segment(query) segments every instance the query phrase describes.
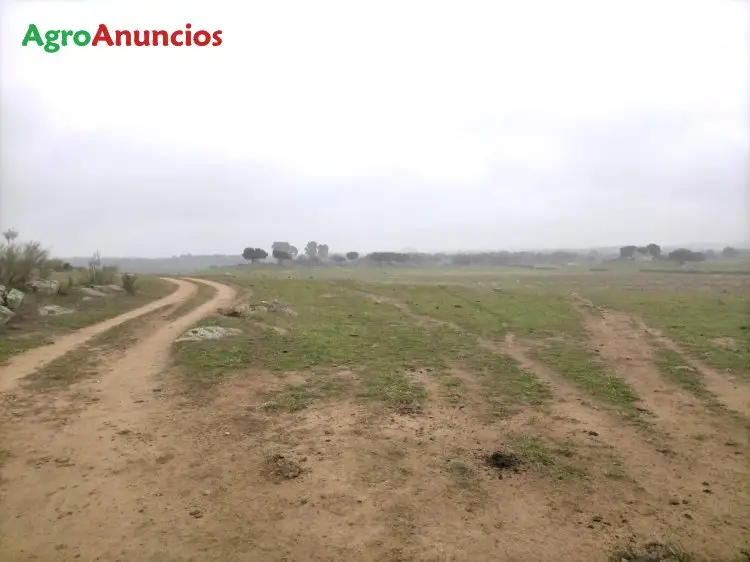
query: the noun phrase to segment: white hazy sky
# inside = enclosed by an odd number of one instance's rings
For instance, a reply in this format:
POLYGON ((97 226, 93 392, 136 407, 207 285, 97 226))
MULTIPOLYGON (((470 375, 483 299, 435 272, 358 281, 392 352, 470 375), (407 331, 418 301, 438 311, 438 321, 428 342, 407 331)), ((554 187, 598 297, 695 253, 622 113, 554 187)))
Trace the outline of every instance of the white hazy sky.
POLYGON ((18 228, 24 238, 41 239, 59 255, 88 255, 98 247, 104 254, 153 256, 186 253, 236 253, 248 245, 268 247, 273 240, 288 240, 301 248, 310 239, 328 243, 333 251, 415 248, 425 250, 579 247, 628 244, 747 241, 750 236, 750 87, 750 10, 745 0, 342 0, 68 1, 0 0, 2 99, 2 184, 0 192, 0 227, 18 228), (100 22, 114 29, 182 29, 188 21, 194 29, 223 30, 224 45, 216 48, 65 48, 54 54, 20 44, 30 22, 46 29, 95 30, 100 22))

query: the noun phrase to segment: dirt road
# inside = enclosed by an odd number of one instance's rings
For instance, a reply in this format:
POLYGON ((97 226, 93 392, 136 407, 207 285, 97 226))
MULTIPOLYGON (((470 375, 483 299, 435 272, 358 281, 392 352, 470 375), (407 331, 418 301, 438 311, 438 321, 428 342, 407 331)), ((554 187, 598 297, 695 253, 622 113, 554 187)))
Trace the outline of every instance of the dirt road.
POLYGON ((196 292, 197 288, 193 283, 164 277, 164 280, 177 285, 177 289, 169 295, 151 302, 143 306, 62 337, 50 345, 33 349, 12 358, 8 365, 0 368, 0 392, 8 391, 14 388, 22 378, 81 345, 96 336, 114 327, 159 309, 186 301, 196 292))
MULTIPOLYGON (((147 306, 64 338, 53 346, 25 354, 3 370, 3 388, 8 388, 26 374, 108 328, 162 306, 187 300, 196 290, 195 282, 211 285, 217 291, 212 299, 172 322, 165 322, 130 348, 114 364, 102 366, 97 380, 88 380, 68 390, 68 395, 93 395, 88 406, 56 424, 42 424, 33 414, 14 419, 4 443, 7 458, 0 481, 0 560, 121 560, 123 545, 139 550, 140 528, 156 515, 145 510, 144 499, 158 497, 159 493, 147 467, 165 465, 172 456, 159 448, 159 417, 171 415, 159 408, 160 384, 157 378, 167 364, 170 346, 176 337, 200 319, 234 299, 234 290, 227 286, 203 280, 191 279, 185 281, 171 280, 179 285, 175 293, 147 306)), ((169 511, 168 502, 158 502, 163 510, 169 511)), ((155 546, 144 549, 154 553, 155 546)))

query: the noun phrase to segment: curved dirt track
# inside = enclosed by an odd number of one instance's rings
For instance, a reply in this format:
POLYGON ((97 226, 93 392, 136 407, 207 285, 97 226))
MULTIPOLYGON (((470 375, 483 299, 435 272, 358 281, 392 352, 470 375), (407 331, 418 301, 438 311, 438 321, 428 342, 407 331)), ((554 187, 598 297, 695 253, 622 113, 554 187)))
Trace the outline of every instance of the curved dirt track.
POLYGON ((95 400, 57 426, 42 423, 32 414, 13 421, 3 445, 9 454, 0 482, 0 560, 28 560, 121 559, 124 548, 138 549, 137 531, 155 514, 145 513, 145 497, 159 496, 150 467, 162 465, 172 458, 157 448, 160 433, 159 416, 171 416, 159 405, 160 387, 157 378, 168 363, 171 343, 184 331, 217 308, 231 303, 235 293, 231 287, 205 280, 189 279, 179 282, 179 299, 184 300, 195 290, 195 282, 211 285, 217 292, 210 300, 172 322, 165 322, 134 344, 113 364, 100 366, 97 380, 89 379, 68 389, 71 395, 94 394, 95 400))
POLYGON ((61 337, 52 344, 29 350, 12 358, 6 366, 0 367, 0 392, 8 391, 14 388, 22 378, 80 346, 92 338, 123 323, 167 306, 178 304, 187 300, 197 291, 196 285, 186 281, 168 278, 161 279, 177 285, 177 289, 169 295, 151 302, 145 305, 99 323, 83 328, 72 333, 61 337))

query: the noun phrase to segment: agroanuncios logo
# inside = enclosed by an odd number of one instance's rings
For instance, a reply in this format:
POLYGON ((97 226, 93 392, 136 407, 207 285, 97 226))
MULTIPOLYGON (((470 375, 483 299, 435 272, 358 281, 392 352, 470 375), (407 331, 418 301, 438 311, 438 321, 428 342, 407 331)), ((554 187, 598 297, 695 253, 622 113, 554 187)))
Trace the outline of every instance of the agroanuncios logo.
POLYGON ((48 53, 58 52, 62 47, 73 46, 84 47, 88 46, 131 47, 158 46, 191 47, 220 46, 222 42, 222 29, 211 32, 201 29, 192 31, 192 24, 186 23, 185 29, 172 31, 162 30, 115 30, 111 33, 106 24, 100 24, 94 33, 84 30, 67 30, 57 29, 47 30, 43 34, 35 24, 29 24, 21 45, 25 47, 31 44, 41 47, 48 53))

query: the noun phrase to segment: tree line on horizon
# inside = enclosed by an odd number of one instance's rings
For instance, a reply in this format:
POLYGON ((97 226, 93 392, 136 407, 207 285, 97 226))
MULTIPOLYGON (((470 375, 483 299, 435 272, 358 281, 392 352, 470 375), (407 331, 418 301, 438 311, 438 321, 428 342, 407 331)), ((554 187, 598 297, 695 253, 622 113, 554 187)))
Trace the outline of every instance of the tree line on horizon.
MULTIPOLYGON (((678 248, 666 254, 662 252, 662 247, 654 242, 645 246, 627 245, 619 248, 619 255, 604 257, 595 250, 585 253, 561 250, 549 252, 520 251, 516 252, 504 251, 461 253, 434 253, 377 251, 365 255, 362 260, 380 265, 388 264, 437 265, 517 265, 521 266, 542 265, 562 265, 581 262, 602 261, 608 259, 624 261, 641 259, 670 261, 682 265, 686 263, 717 259, 734 259, 740 256, 741 252, 733 247, 726 247, 719 252, 709 250, 701 252, 683 248, 678 248)), ((272 244, 270 256, 280 264, 291 261, 306 264, 324 263, 330 261, 339 264, 360 260, 360 252, 352 251, 342 254, 330 254, 329 246, 315 241, 308 241, 301 254, 297 247, 287 242, 276 242, 272 244)), ((265 249, 258 247, 246 247, 242 253, 243 258, 253 264, 267 259, 270 255, 265 249)))

